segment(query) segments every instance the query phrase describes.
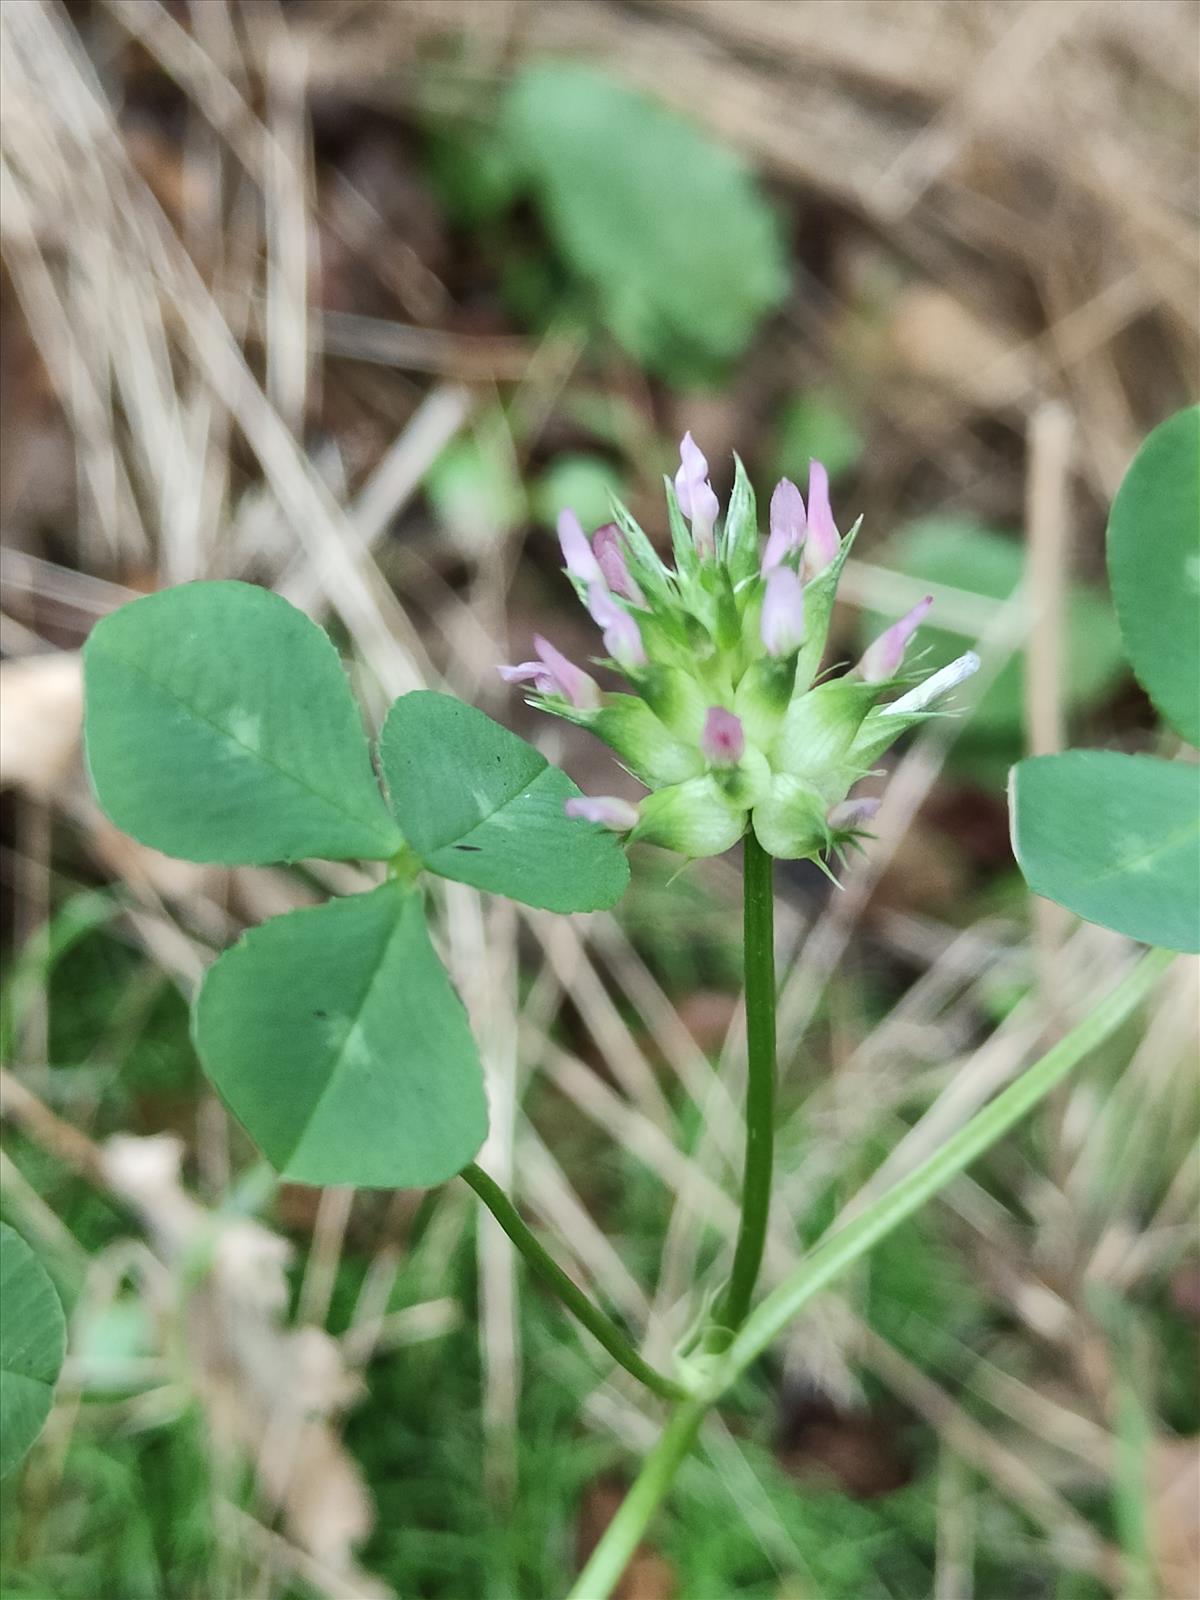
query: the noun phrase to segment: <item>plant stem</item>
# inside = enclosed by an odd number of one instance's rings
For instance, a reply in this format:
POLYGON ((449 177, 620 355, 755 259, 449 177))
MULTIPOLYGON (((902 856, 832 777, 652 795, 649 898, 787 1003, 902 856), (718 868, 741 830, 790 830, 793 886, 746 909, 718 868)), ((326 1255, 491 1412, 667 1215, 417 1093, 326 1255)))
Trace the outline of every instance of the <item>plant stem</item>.
POLYGON ((694 1399, 680 1404, 673 1412, 661 1437, 646 1459, 636 1479, 568 1595, 566 1600, 605 1600, 618 1583, 641 1538, 652 1515, 669 1490, 696 1437, 710 1402, 694 1399))
POLYGON ((1002 1137, 1120 1025, 1145 998, 1173 958, 1173 952, 1152 950, 1084 1020, 922 1163, 843 1228, 819 1242, 791 1276, 757 1307, 726 1352, 717 1360, 704 1391, 678 1406, 572 1590, 567 1600, 608 1600, 653 1514, 671 1488, 675 1476, 697 1435, 705 1413, 806 1304, 1002 1137))
POLYGON ((772 859, 749 830, 743 839, 744 909, 744 978, 747 1038, 746 1134, 741 1215, 730 1279, 715 1320, 721 1326, 737 1330, 747 1314, 764 1253, 772 1186, 776 1057, 772 859))
POLYGON ((1114 1031, 1148 993, 1174 957, 1173 951, 1152 950, 1078 1025, 906 1176, 900 1179, 849 1223, 822 1239, 793 1272, 755 1310, 720 1361, 719 1387, 728 1387, 817 1293, 941 1190, 1034 1108, 1079 1062, 1114 1031))
POLYGON ((474 1162, 459 1173, 486 1207, 541 1280, 550 1288, 618 1363, 655 1393, 665 1399, 684 1400, 689 1392, 648 1364, 610 1318, 592 1302, 554 1261, 519 1215, 516 1208, 497 1183, 474 1162))

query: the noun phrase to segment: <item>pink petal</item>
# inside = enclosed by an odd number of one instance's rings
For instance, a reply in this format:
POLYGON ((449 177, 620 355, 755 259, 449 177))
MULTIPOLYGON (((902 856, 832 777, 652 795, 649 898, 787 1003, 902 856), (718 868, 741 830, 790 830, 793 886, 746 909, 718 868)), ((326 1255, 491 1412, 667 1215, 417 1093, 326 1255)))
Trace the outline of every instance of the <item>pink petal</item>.
POLYGON ((576 514, 567 507, 558 514, 557 531, 566 570, 573 577, 585 583, 592 583, 602 578, 601 570, 576 514))
POLYGON ((600 696, 599 687, 589 675, 576 666, 542 636, 535 636, 534 645, 555 691, 560 694, 579 709, 590 709, 599 705, 600 696))
POLYGON ((882 799, 874 797, 864 797, 844 801, 828 810, 827 820, 831 829, 842 831, 852 831, 874 818, 882 804, 882 799))
POLYGON ((601 573, 611 591, 640 607, 645 607, 645 596, 629 571, 617 526, 611 523, 599 527, 592 536, 592 548, 601 573))
POLYGON ((813 460, 810 464, 807 533, 804 555, 805 576, 811 579, 830 565, 837 556, 840 545, 840 536, 834 521, 830 502, 828 473, 820 462, 813 460))
POLYGON ((770 503, 770 531, 762 562, 762 571, 764 575, 782 563, 789 552, 800 548, 804 541, 806 530, 806 516, 803 498, 795 484, 785 477, 777 484, 770 503))
POLYGON ((711 765, 723 767, 736 765, 741 760, 745 750, 745 734, 740 718, 723 707, 715 706, 708 709, 701 740, 702 751, 711 765))
POLYGON ((783 657, 793 654, 804 640, 804 610, 803 589, 799 576, 788 567, 780 566, 770 572, 767 579, 761 619, 761 636, 766 651, 773 657, 783 657))
POLYGON ((579 796, 568 799, 563 805, 566 816, 598 824, 617 832, 626 832, 634 827, 638 819, 637 807, 619 797, 597 797, 579 796))
POLYGON ((646 654, 637 622, 616 602, 602 581, 589 586, 587 598, 588 610, 596 623, 602 628, 605 647, 614 660, 627 671, 646 664, 646 654))
POLYGON ((881 682, 894 676, 902 662, 907 645, 933 604, 933 596, 926 596, 906 614, 892 625, 870 645, 855 668, 856 673, 868 682, 881 682))

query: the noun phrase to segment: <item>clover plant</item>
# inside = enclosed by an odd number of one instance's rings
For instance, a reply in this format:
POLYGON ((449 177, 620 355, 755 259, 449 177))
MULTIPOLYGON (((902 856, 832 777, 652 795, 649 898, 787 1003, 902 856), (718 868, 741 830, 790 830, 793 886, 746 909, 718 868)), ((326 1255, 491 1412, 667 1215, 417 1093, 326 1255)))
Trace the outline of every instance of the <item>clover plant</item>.
POLYGON ((646 790, 641 800, 584 795, 531 745, 453 696, 417 690, 392 705, 372 753, 334 646, 320 628, 276 595, 240 582, 198 582, 136 600, 98 623, 84 649, 87 759, 99 802, 114 822, 146 844, 195 861, 253 865, 321 858, 376 862, 377 886, 266 921, 212 963, 194 1006, 194 1040, 203 1065, 227 1104, 282 1176, 313 1184, 429 1187, 460 1176, 492 1211, 538 1274, 615 1360, 673 1407, 662 1436, 572 1592, 595 1600, 609 1594, 710 1409, 808 1301, 1000 1137, 1143 999, 1168 957, 1153 952, 1073 1031, 906 1177, 813 1247, 794 1274, 762 1298, 756 1293, 771 1202, 775 1079, 775 989, 772 874, 775 859, 809 859, 833 876, 847 849, 863 847, 878 800, 878 759, 901 734, 930 720, 978 663, 970 652, 929 675, 908 652, 929 600, 889 627, 847 671, 824 660, 837 583, 857 528, 838 532, 824 469, 813 462, 807 498, 787 479, 772 494, 765 541, 741 463, 723 516, 703 456, 689 435, 666 493, 671 565, 623 507, 589 537, 569 511, 558 522, 566 574, 599 630, 602 652, 589 672, 540 636, 528 661, 499 670, 541 709, 592 730, 646 790), (487 1132, 483 1075, 466 1016, 428 932, 425 880, 433 874, 562 914, 614 906, 629 879, 624 845, 642 841, 697 859, 740 846, 744 869, 744 942, 748 1053, 745 1157, 738 1238, 703 1323, 661 1369, 644 1360, 635 1339, 558 1268, 494 1180, 473 1161, 487 1132))

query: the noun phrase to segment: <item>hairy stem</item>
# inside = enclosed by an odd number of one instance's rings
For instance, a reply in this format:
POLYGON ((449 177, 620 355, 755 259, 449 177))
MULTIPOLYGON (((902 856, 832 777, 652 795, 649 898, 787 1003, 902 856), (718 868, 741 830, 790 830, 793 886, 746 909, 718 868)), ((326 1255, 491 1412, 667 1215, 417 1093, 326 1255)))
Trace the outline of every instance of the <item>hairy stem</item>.
POLYGON ((809 1301, 976 1160, 1056 1087, 1079 1062, 1114 1032, 1146 997, 1173 958, 1172 952, 1153 949, 1082 1022, 910 1173, 896 1183, 852 1221, 818 1243, 793 1273, 757 1307, 711 1372, 704 1391, 677 1407, 657 1445, 646 1459, 627 1496, 570 1593, 568 1600, 608 1600, 653 1514, 670 1489, 709 1409, 809 1301))
POLYGON ((737 1329, 746 1317, 759 1273, 765 1245, 772 1187, 776 1058, 772 859, 749 831, 743 840, 744 902, 744 970, 748 1073, 746 1107, 746 1135, 741 1215, 730 1279, 715 1320, 722 1327, 737 1329))
POLYGON ((647 1363, 615 1324, 572 1280, 554 1261, 519 1215, 516 1208, 495 1181, 473 1162, 459 1174, 484 1204, 539 1278, 547 1285, 618 1363, 656 1394, 666 1399, 683 1400, 688 1392, 647 1363))

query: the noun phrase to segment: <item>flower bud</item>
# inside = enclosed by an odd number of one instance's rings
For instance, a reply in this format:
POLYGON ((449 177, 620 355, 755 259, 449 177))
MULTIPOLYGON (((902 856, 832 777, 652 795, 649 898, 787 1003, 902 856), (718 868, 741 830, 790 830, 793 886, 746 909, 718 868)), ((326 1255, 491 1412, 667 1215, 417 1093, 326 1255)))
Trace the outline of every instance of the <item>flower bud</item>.
POLYGON ((828 473, 820 462, 813 460, 810 465, 807 529, 807 537, 804 548, 803 566, 805 578, 811 579, 824 570, 835 560, 839 550, 840 538, 831 510, 828 473))
POLYGON ((638 810, 634 805, 618 797, 597 797, 579 796, 568 799, 564 805, 565 815, 601 825, 615 832, 629 832, 638 822, 638 810))
POLYGON ((653 792, 640 803, 638 823, 632 834, 632 839, 658 844, 692 858, 715 856, 732 847, 745 831, 746 811, 729 802, 712 776, 703 776, 653 792))
POLYGON ((633 618, 614 600, 602 578, 589 586, 587 593, 587 607, 594 621, 602 628, 604 645, 611 657, 626 671, 632 671, 646 664, 647 658, 639 628, 633 618))
POLYGON ((736 715, 719 706, 712 706, 708 711, 701 739, 701 746, 704 756, 711 765, 719 767, 734 767, 744 756, 746 742, 742 723, 736 715))
POLYGON ((881 682, 895 676, 902 662, 907 645, 933 604, 933 596, 926 596, 904 616, 893 624, 868 647, 853 671, 867 682, 881 682))
POLYGON ((761 625, 761 639, 768 654, 776 658, 790 656, 798 650, 804 639, 804 605, 802 584, 798 576, 790 567, 778 566, 768 574, 762 606, 761 625))
POLYGON ((633 605, 644 608, 647 602, 642 591, 630 573, 616 524, 610 523, 599 527, 592 536, 592 549, 601 574, 612 593, 626 599, 633 605))
POLYGON ((692 536, 700 559, 710 559, 715 553, 715 525, 719 510, 719 503, 708 479, 708 462, 688 431, 680 444, 681 465, 674 480, 677 501, 681 512, 691 525, 692 536))
POLYGON ((586 585, 604 580, 601 568, 576 514, 567 507, 558 514, 557 531, 566 571, 573 578, 586 585))
POLYGON ((769 515, 770 531, 762 559, 761 570, 764 576, 781 565, 789 553, 800 548, 804 542, 806 531, 806 515, 803 500, 799 490, 788 478, 782 478, 776 487, 771 498, 769 515))

